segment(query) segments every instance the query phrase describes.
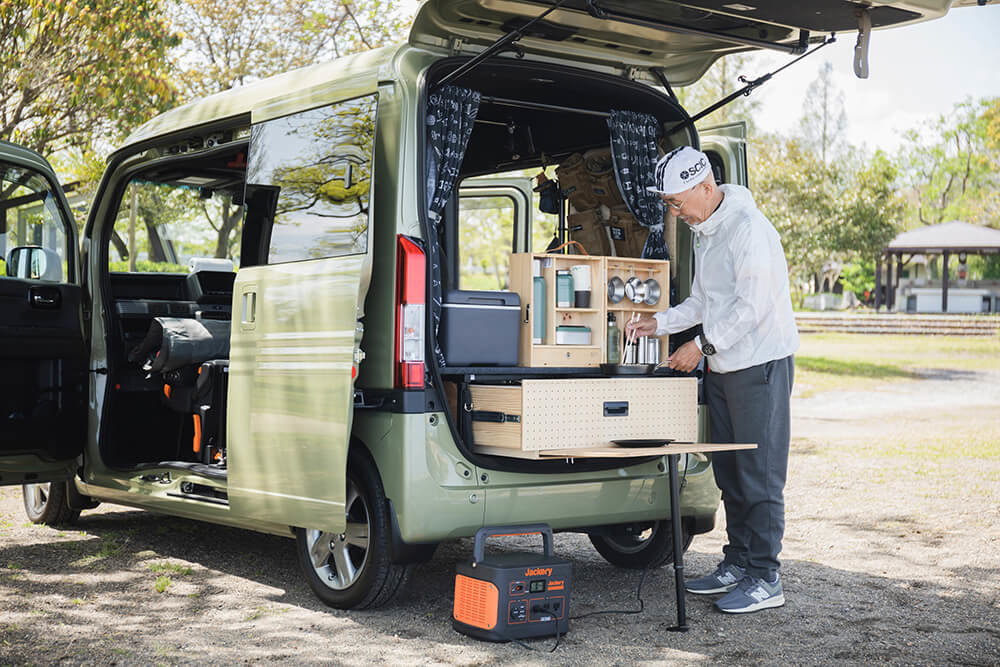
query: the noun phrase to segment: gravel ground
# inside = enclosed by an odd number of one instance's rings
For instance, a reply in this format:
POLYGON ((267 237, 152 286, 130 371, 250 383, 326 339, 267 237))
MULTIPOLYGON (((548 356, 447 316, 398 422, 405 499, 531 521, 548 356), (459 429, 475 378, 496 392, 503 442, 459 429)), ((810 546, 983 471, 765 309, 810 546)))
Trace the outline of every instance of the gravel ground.
MULTIPOLYGON (((471 557, 471 539, 444 544, 430 563, 417 567, 406 596, 389 609, 361 613, 329 610, 316 600, 298 572, 291 540, 110 506, 86 513, 72 530, 28 524, 22 509, 20 489, 0 488, 0 663, 72 664, 309 663, 478 664, 482 663, 555 664, 697 663, 774 664, 868 663, 997 665, 1000 657, 1000 374, 933 372, 921 380, 898 382, 867 392, 830 392, 793 400, 794 438, 787 495, 787 533, 782 557, 786 607, 750 615, 730 616, 715 612, 709 599, 687 596, 690 633, 667 632, 675 617, 671 570, 650 572, 642 588, 643 614, 595 616, 575 621, 553 654, 551 639, 530 642, 533 652, 514 644, 484 644, 453 632, 449 620, 455 562, 471 557)), ((600 609, 635 609, 639 573, 614 569, 600 558, 584 536, 556 535, 556 553, 574 561, 573 615, 600 609)), ((725 537, 721 527, 695 540, 685 562, 690 575, 713 569, 725 537)), ((518 551, 519 543, 509 540, 498 547, 518 551)))

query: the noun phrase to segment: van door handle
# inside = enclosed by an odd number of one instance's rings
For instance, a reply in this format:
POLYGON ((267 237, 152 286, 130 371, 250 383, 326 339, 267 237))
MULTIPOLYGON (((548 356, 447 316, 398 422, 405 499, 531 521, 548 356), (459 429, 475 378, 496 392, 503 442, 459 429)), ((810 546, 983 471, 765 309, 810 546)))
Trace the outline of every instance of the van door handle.
POLYGON ((242 293, 242 307, 241 322, 244 324, 250 324, 255 322, 256 308, 256 291, 247 291, 242 293))
POLYGON ((54 309, 59 307, 61 300, 61 295, 58 289, 43 287, 31 287, 29 290, 29 302, 32 307, 46 309, 54 309))

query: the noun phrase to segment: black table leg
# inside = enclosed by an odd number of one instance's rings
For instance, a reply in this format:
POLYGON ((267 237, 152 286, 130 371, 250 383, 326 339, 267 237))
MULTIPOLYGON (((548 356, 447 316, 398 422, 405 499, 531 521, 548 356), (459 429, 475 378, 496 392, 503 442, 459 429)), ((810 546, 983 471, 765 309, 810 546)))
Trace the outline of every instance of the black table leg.
POLYGON ((678 467, 679 454, 667 455, 671 504, 671 519, 673 535, 673 548, 674 554, 673 565, 675 577, 677 610, 678 618, 677 625, 669 628, 669 631, 685 632, 689 629, 686 618, 683 557, 683 547, 681 533, 681 523, 678 482, 678 467))

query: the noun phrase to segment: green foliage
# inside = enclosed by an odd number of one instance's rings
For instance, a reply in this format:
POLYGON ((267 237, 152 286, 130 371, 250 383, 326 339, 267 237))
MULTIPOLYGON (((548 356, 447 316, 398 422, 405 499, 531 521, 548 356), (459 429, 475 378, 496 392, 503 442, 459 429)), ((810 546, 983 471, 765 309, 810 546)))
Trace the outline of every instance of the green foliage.
POLYGON ((0 138, 28 146, 45 154, 66 146, 89 145, 96 137, 113 138, 174 103, 174 91, 169 82, 165 53, 178 42, 161 17, 159 0, 71 0, 55 2, 48 0, 0 0, 0 110, 0 138))
MULTIPOLYGON (((134 272, 141 272, 188 273, 189 270, 187 266, 162 262, 156 262, 148 260, 136 260, 134 272)), ((109 270, 113 272, 128 272, 130 269, 128 261, 111 261, 109 264, 109 270)))
POLYGON ((940 116, 937 120, 906 134, 908 143, 902 150, 898 160, 911 194, 910 208, 914 222, 923 225, 936 224, 956 219, 976 223, 997 226, 1000 219, 1000 96, 957 104, 951 113, 940 116))
POLYGON ((863 302, 867 300, 866 293, 870 295, 874 292, 875 284, 875 263, 871 260, 859 260, 844 266, 839 277, 844 290, 854 293, 857 298, 863 302))
POLYGON ((865 167, 854 173, 849 187, 838 199, 836 222, 832 229, 831 249, 845 257, 872 260, 881 254, 882 249, 901 231, 904 203, 897 193, 896 186, 897 171, 886 154, 878 150, 865 167))
POLYGON ((803 288, 830 258, 839 206, 838 202, 844 177, 834 165, 825 165, 816 153, 799 140, 787 139, 774 135, 761 135, 753 140, 750 152, 750 173, 755 175, 753 194, 760 208, 775 226, 781 236, 796 296, 801 299, 803 288))
POLYGON ((155 582, 154 587, 157 593, 161 593, 165 592, 172 583, 171 579, 168 576, 162 575, 157 578, 155 582))
POLYGON ((170 56, 181 74, 180 85, 186 99, 204 96, 299 67, 400 41, 405 35, 412 17, 404 15, 397 4, 384 0, 341 0, 333 3, 317 0, 185 0, 172 4, 171 21, 184 38, 170 56))
MULTIPOLYGON (((747 54, 732 54, 718 59, 699 81, 689 86, 674 89, 682 104, 692 116, 746 85, 738 79, 742 75, 752 79, 763 73, 764 66, 761 58, 747 54)), ((759 99, 749 96, 741 96, 702 119, 698 121, 698 128, 739 121, 747 121, 753 135, 753 116, 760 107, 759 99)))

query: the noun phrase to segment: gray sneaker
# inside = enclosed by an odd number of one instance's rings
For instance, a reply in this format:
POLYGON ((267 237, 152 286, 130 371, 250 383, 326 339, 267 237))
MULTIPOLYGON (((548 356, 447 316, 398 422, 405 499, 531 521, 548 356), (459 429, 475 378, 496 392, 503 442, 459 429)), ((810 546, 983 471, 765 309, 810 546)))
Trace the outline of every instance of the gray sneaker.
POLYGON ((719 610, 729 613, 745 613, 758 611, 764 609, 783 606, 785 602, 782 586, 779 578, 773 583, 767 582, 760 578, 747 575, 739 582, 736 588, 715 603, 719 610))
POLYGON ((708 594, 725 593, 733 590, 745 576, 745 570, 737 565, 722 562, 712 574, 699 578, 687 581, 684 588, 689 592, 695 594, 708 594))

